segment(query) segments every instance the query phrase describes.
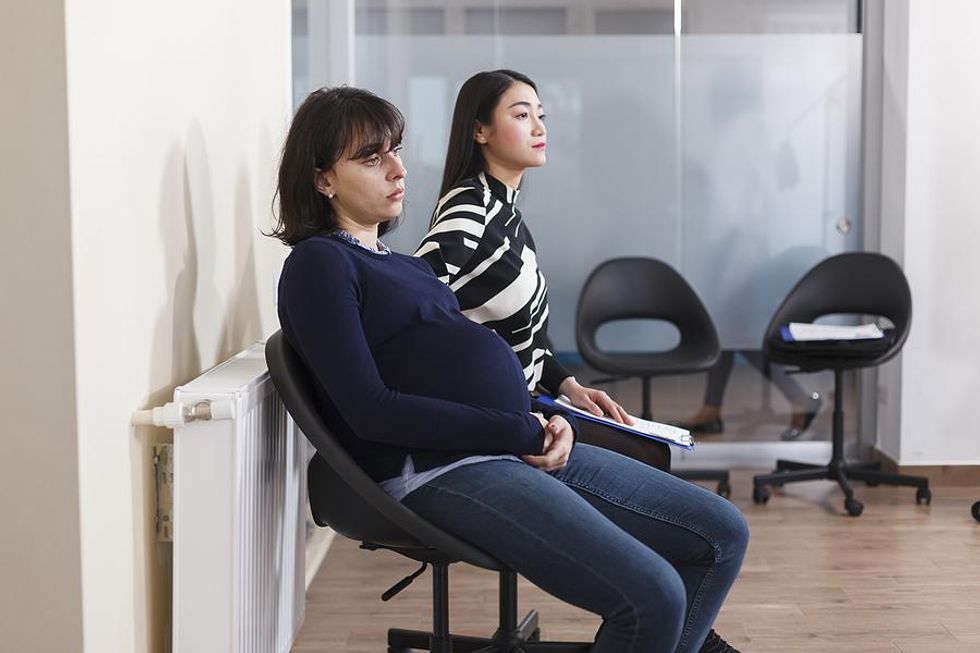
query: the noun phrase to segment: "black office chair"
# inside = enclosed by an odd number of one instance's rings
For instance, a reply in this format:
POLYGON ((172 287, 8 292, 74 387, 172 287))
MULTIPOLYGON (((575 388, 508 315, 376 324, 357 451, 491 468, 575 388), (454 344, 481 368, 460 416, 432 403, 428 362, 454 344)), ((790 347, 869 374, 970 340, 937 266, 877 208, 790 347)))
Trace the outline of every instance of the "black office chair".
POLYGON ((972 515, 977 522, 980 522, 980 501, 976 501, 972 506, 971 511, 972 515))
POLYGON ((391 628, 388 632, 388 653, 406 653, 411 650, 426 650, 435 653, 536 653, 587 653, 592 645, 588 643, 541 642, 537 611, 531 611, 521 622, 517 623, 517 587, 516 574, 491 556, 425 521, 385 493, 351 458, 327 428, 315 407, 313 383, 303 363, 279 331, 267 341, 265 351, 271 377, 289 414, 317 451, 308 468, 309 498, 314 519, 319 526, 331 526, 338 533, 361 543, 361 548, 369 550, 388 549, 422 563, 418 571, 402 580, 383 594, 381 599, 387 601, 406 587, 431 564, 433 571, 433 632, 426 632, 391 628), (499 627, 491 638, 450 635, 448 623, 448 566, 460 560, 499 573, 499 627))
POLYGON ((878 253, 856 252, 829 257, 812 268, 791 290, 771 319, 763 343, 764 351, 771 361, 798 368, 799 372, 834 371, 834 404, 831 460, 824 466, 778 459, 774 473, 754 476, 753 500, 757 503, 766 503, 771 496, 766 486, 821 479, 836 480, 845 494, 845 509, 850 516, 861 515, 864 506, 855 497, 848 480, 864 481, 869 485, 887 484, 917 487, 916 502, 927 504, 932 500, 927 478, 882 472, 879 463, 846 462, 844 454, 843 400, 845 371, 880 365, 899 353, 908 335, 911 318, 911 294, 906 278, 897 263, 878 253), (821 317, 836 314, 878 315, 887 318, 894 326, 882 340, 832 341, 785 343, 781 336, 781 327, 791 322, 810 323, 821 317))
MULTIPOLYGON (((718 336, 710 316, 693 288, 668 264, 652 258, 629 257, 609 260, 599 265, 589 276, 579 296, 576 321, 577 346, 585 362, 593 368, 618 378, 640 377, 642 385, 642 419, 652 420, 650 389, 652 377, 687 374, 706 371, 717 361, 720 351, 718 336), (676 327, 680 335, 680 341, 674 349, 652 352, 609 352, 601 350, 596 341, 596 335, 600 327, 606 323, 628 319, 650 319, 667 321, 676 327)), ((718 481, 717 493, 725 497, 730 496, 729 470, 673 470, 674 474, 683 479, 718 481)))

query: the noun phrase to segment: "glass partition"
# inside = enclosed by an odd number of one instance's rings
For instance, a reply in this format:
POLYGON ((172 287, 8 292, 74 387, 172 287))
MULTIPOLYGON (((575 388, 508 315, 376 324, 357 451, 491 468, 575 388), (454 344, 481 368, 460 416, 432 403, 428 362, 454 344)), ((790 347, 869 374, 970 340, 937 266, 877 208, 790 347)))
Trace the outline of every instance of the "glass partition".
MULTIPOLYGON (((828 438, 830 379, 809 375, 789 379, 760 365, 778 383, 775 393, 756 367, 763 331, 782 297, 808 268, 830 254, 857 248, 860 242, 860 150, 862 46, 856 0, 686 0, 678 3, 668 0, 617 4, 595 0, 552 2, 539 6, 515 1, 357 0, 353 6, 353 82, 392 100, 406 115, 405 157, 410 188, 402 226, 385 240, 398 251, 412 252, 424 233, 438 192, 455 94, 464 80, 479 70, 513 67, 536 80, 548 118, 548 164, 525 175, 520 202, 550 288, 550 333, 558 353, 585 383, 603 375, 585 368, 575 350, 574 322, 577 297, 588 274, 602 261, 624 255, 660 258, 677 268, 705 301, 733 363, 727 376, 716 370, 710 384, 723 387, 724 432, 700 437, 700 442, 779 440, 794 413, 792 381, 799 385, 795 411, 814 406, 813 393, 822 395, 823 407, 814 424, 800 439, 828 438)), ((661 380, 654 385, 654 417, 670 421, 692 416, 703 404, 706 374, 661 380)), ((631 321, 607 326, 599 339, 613 348, 632 350, 669 347, 677 332, 661 325, 631 321)), ((633 411, 640 410, 639 383, 620 381, 607 387, 633 411)), ((301 97, 317 80, 299 79, 301 97)), ((318 38, 312 26, 301 45, 318 38)), ((848 419, 857 417, 850 395, 848 419)))

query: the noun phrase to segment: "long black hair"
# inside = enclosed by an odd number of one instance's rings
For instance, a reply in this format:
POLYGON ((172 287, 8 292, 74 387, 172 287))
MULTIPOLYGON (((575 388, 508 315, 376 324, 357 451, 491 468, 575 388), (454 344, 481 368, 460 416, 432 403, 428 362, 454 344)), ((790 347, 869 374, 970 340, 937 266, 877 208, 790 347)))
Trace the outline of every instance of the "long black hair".
MULTIPOLYGON (((366 90, 343 86, 332 88, 322 88, 311 93, 296 112, 284 145, 279 169, 276 196, 278 203, 277 223, 271 234, 291 246, 309 236, 330 233, 338 228, 336 214, 329 200, 317 190, 317 174, 332 168, 344 153, 353 147, 357 148, 353 158, 361 158, 401 144, 405 118, 394 105, 366 90)), ((381 236, 395 227, 396 219, 379 224, 378 231, 381 236)))
POLYGON ((527 76, 513 70, 501 69, 477 73, 469 78, 461 87, 456 100, 440 193, 440 198, 462 180, 476 175, 484 169, 485 161, 481 151, 474 141, 474 130, 477 122, 487 126, 492 124, 493 112, 501 97, 514 83, 522 82, 528 85, 537 92, 536 84, 527 76))

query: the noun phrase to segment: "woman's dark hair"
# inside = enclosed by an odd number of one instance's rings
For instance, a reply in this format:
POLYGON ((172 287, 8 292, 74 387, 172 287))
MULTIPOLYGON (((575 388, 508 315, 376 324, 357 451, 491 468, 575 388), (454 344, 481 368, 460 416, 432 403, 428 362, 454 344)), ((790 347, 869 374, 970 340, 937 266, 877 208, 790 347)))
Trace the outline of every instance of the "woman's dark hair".
POLYGON ((511 70, 501 69, 477 73, 469 78, 460 89, 456 100, 440 193, 440 197, 464 179, 474 176, 483 170, 485 163, 482 153, 474 141, 474 129, 477 122, 490 127, 492 121, 493 111, 504 93, 516 82, 524 82, 537 92, 536 84, 525 75, 511 70))
MULTIPOLYGON (((366 90, 344 86, 316 90, 307 97, 295 114, 284 145, 279 169, 276 196, 278 202, 277 223, 271 234, 291 246, 309 236, 334 232, 338 227, 335 212, 330 202, 316 187, 318 173, 331 169, 345 152, 356 147, 353 158, 363 158, 401 144, 405 118, 394 105, 366 90)), ((394 228, 396 219, 379 224, 379 236, 394 228)))

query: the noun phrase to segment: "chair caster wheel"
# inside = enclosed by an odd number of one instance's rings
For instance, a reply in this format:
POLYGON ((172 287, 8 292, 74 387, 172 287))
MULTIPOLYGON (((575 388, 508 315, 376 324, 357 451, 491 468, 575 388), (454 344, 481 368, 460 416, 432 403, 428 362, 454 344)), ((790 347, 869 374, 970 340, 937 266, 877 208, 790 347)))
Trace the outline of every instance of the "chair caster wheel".
POLYGON ((752 497, 755 504, 765 504, 769 501, 770 497, 770 492, 766 487, 762 486, 754 486, 753 493, 752 497))
POLYGON ((725 482, 719 482, 716 492, 718 495, 726 499, 729 499, 731 495, 731 487, 729 483, 725 482))
POLYGON ((980 501, 978 501, 972 505, 971 512, 973 517, 976 521, 980 522, 980 501))
POLYGON ((880 485, 880 482, 876 481, 875 481, 870 480, 866 481, 866 486, 869 487, 876 487, 880 485))
POLYGON ((845 508, 847 512, 850 516, 855 517, 860 516, 862 513, 864 508, 863 504, 859 500, 849 498, 845 500, 845 508))
POLYGON ((932 496, 931 491, 927 488, 918 488, 916 495, 916 501, 917 505, 925 504, 926 505, 930 505, 932 496))

